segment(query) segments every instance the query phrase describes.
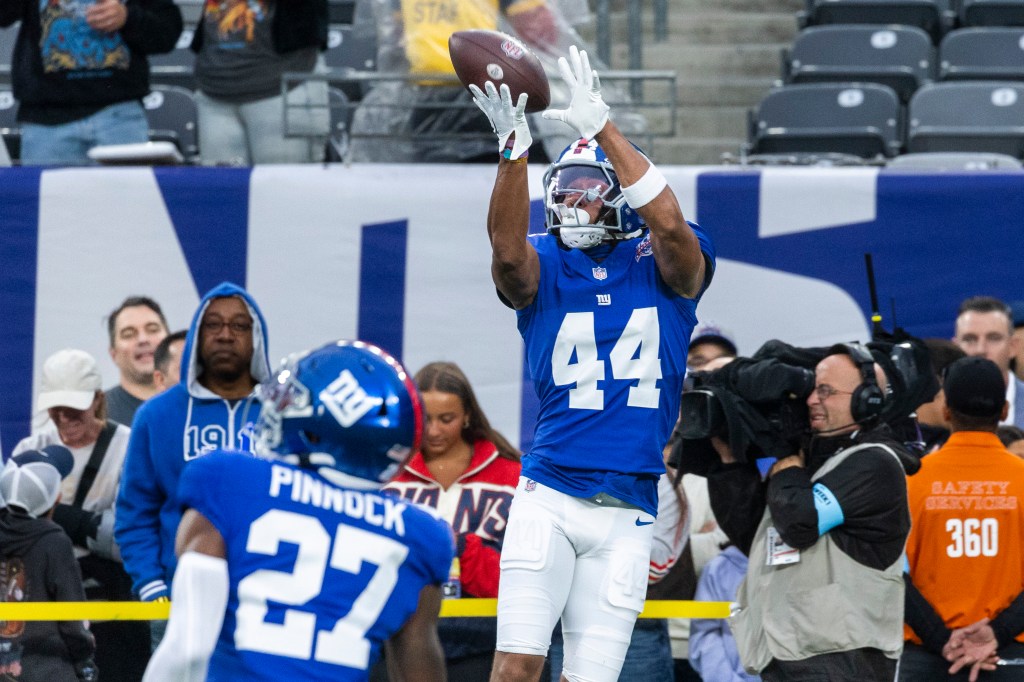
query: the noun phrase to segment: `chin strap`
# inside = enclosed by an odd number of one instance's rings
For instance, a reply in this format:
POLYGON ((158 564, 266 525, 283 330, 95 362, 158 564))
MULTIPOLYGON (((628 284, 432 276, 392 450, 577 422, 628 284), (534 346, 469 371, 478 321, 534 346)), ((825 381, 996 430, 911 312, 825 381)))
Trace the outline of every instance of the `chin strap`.
POLYGON ((562 227, 559 231, 559 237, 563 244, 569 248, 574 249, 585 249, 594 247, 600 245, 604 240, 607 234, 604 228, 583 226, 585 227, 562 227))

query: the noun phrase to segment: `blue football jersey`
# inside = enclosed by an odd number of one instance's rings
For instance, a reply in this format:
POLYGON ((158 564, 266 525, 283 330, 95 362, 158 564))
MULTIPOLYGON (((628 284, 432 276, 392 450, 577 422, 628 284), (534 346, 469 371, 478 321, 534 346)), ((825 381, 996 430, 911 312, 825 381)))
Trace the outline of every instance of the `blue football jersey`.
POLYGON ((210 520, 225 540, 229 573, 229 597, 223 627, 209 667, 208 680, 367 680, 370 668, 379 656, 381 644, 399 629, 416 610, 421 588, 447 580, 454 550, 451 528, 435 515, 387 493, 339 488, 310 470, 234 452, 218 451, 192 462, 182 476, 178 494, 183 506, 194 508, 210 520))
MULTIPOLYGON (((533 446, 523 462, 523 475, 574 496, 588 496, 605 491, 656 514, 656 479, 664 470, 662 452, 677 418, 690 336, 697 322, 696 308, 699 297, 690 300, 675 293, 660 277, 648 235, 619 243, 600 264, 580 250, 560 248, 557 239, 547 235, 532 235, 528 238, 540 257, 539 287, 533 303, 518 312, 518 328, 524 339, 528 364, 540 404, 533 446), (628 488, 637 479, 640 489, 631 492, 628 488)), ((714 266, 714 250, 708 237, 698 226, 693 226, 709 263, 708 281, 714 266)))

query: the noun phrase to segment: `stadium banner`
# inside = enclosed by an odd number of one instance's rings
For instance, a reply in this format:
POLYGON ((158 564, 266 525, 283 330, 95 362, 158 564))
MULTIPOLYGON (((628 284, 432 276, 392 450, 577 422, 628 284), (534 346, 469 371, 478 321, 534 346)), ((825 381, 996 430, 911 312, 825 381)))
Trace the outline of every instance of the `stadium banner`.
MULTIPOLYGON (((256 297, 268 321, 271 359, 337 338, 359 336, 395 353, 412 373, 430 360, 454 360, 467 372, 492 423, 515 442, 529 445, 536 406, 525 372, 515 313, 499 303, 490 275, 490 254, 485 222, 495 170, 489 165, 355 165, 230 168, 0 168, 0 416, 0 435, 5 456, 30 429, 40 366, 48 355, 66 346, 86 349, 100 360, 106 387, 116 384, 117 372, 109 357, 106 315, 128 295, 149 295, 162 304, 172 330, 187 327, 202 293, 226 279, 244 286, 256 297)), ((951 337, 958 302, 969 295, 988 294, 1008 300, 1024 299, 1024 269, 1017 251, 1024 224, 1024 172, 919 173, 871 168, 804 168, 664 167, 688 219, 701 223, 716 241, 719 268, 697 314, 731 331, 742 354, 750 354, 771 337, 804 346, 869 339, 871 307, 863 254, 872 254, 884 326, 898 325, 919 336, 951 337)), ((532 230, 543 230, 543 166, 531 168, 532 230)))

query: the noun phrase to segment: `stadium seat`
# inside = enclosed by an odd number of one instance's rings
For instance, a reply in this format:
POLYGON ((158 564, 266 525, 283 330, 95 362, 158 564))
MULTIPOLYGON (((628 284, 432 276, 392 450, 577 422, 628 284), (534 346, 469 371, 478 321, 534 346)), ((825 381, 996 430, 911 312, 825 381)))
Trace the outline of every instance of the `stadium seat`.
POLYGON ((929 35, 919 28, 910 26, 829 25, 809 27, 800 32, 783 58, 784 80, 789 83, 824 82, 877 82, 892 87, 905 103, 917 88, 933 79, 932 67, 934 51, 929 35))
POLYGON ((909 103, 907 152, 944 151, 963 151, 1007 154, 1019 159, 1024 157, 1024 83, 1005 81, 950 81, 928 85, 917 91, 909 103))
POLYGON ((959 0, 959 20, 961 26, 1024 26, 1024 0, 959 0))
POLYGON ((150 127, 149 136, 152 141, 164 140, 174 142, 188 162, 196 162, 199 156, 198 139, 197 109, 193 93, 189 90, 177 86, 155 85, 149 94, 142 100, 150 127))
POLYGON ((938 80, 1024 80, 1024 28, 1000 27, 974 27, 957 29, 946 35, 939 47, 938 68, 938 80))
POLYGON ((20 159, 20 129, 16 120, 17 108, 17 102, 9 88, 2 88, 0 92, 0 133, 12 160, 20 159))
POLYGON ((0 28, 0 83, 9 84, 11 81, 11 67, 14 47, 21 22, 16 22, 8 27, 0 28))
POLYGON ((927 32, 936 45, 943 34, 953 26, 956 15, 950 4, 950 0, 805 0, 805 9, 797 14, 799 27, 828 24, 872 24, 917 26, 927 32))
POLYGON ((331 24, 350 24, 354 23, 354 19, 356 3, 355 0, 328 0, 328 22, 331 24))
POLYGON ((874 83, 810 83, 789 85, 770 91, 751 114, 751 124, 749 152, 753 154, 769 154, 799 152, 832 153, 854 155, 866 159, 895 156, 902 147, 902 108, 896 92, 890 87, 874 83))
POLYGON ((167 53, 149 56, 151 79, 152 84, 179 86, 192 90, 196 88, 194 75, 195 55, 190 48, 195 28, 187 25, 183 30, 174 49, 167 53))
MULTIPOLYGON (((328 47, 324 54, 326 66, 342 75, 345 70, 362 71, 376 71, 377 51, 376 29, 373 24, 361 22, 353 25, 330 25, 328 32, 328 47)), ((350 101, 359 101, 369 86, 358 82, 350 82, 338 84, 350 101)))

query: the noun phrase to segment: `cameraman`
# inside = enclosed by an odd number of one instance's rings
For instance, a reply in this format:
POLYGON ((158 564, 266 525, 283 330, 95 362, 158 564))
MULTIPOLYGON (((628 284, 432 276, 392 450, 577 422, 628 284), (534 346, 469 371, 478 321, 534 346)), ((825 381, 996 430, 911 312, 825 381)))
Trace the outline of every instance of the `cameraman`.
POLYGON ((751 462, 739 462, 717 438, 716 447, 725 465, 708 477, 713 509, 727 533, 752 536, 748 574, 737 595, 738 607, 730 621, 746 671, 760 674, 765 682, 815 680, 846 681, 893 680, 902 645, 902 605, 904 597, 901 554, 910 528, 905 475, 917 470, 920 461, 895 439, 879 418, 887 399, 887 379, 867 348, 856 344, 834 345, 815 367, 815 384, 807 399, 811 437, 799 454, 780 458, 769 470, 766 485, 751 462), (752 530, 759 514, 760 524, 752 530))

